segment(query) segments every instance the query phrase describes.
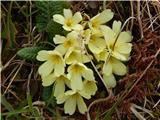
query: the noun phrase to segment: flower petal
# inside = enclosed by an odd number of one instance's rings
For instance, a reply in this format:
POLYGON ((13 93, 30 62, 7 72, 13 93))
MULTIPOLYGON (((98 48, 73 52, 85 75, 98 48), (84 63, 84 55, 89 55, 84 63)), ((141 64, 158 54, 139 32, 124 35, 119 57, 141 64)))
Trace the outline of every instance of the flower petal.
POLYGON ((63 16, 58 14, 54 14, 56 15, 53 15, 53 20, 58 23, 63 25, 65 20, 63 16))
POLYGON ((70 96, 76 94, 76 91, 72 90, 67 90, 69 91, 65 92, 65 95, 70 96))
POLYGON ((115 37, 115 33, 114 32, 110 27, 102 25, 101 27, 100 27, 103 34, 107 43, 113 42, 113 41, 115 37))
POLYGON ((84 89, 86 92, 87 93, 91 95, 94 95, 96 93, 97 89, 96 81, 92 80, 85 80, 84 83, 84 89))
POLYGON ((55 76, 59 76, 64 74, 64 67, 65 67, 64 63, 60 64, 55 64, 55 67, 54 72, 55 76))
POLYGON ((75 31, 73 31, 67 34, 67 39, 72 39, 76 41, 78 37, 78 33, 75 31))
POLYGON ((87 63, 91 61, 93 57, 90 55, 86 55, 82 54, 81 57, 80 61, 79 62, 83 63, 87 63))
POLYGON ((67 18, 71 19, 73 15, 72 16, 72 11, 69 9, 64 9, 63 12, 65 19, 69 19, 67 18))
POLYGON ((73 20, 74 24, 78 24, 81 20, 82 22, 82 17, 80 12, 76 12, 73 17, 73 20))
POLYGON ((73 30, 77 30, 78 31, 83 30, 83 26, 79 24, 76 24, 71 27, 73 30))
POLYGON ((104 65, 103 70, 103 74, 108 75, 112 74, 112 65, 109 61, 105 64, 104 65))
POLYGON ((65 102, 68 98, 70 96, 68 96, 63 93, 63 94, 60 95, 56 97, 57 103, 57 104, 61 104, 65 102))
POLYGON ((66 101, 64 105, 64 109, 65 113, 68 113, 70 115, 74 114, 74 113, 76 109, 76 98, 74 96, 70 96, 66 101))
POLYGON ((65 92, 65 84, 63 80, 61 79, 57 79, 55 83, 54 96, 57 97, 65 92))
POLYGON ((53 63, 51 61, 47 61, 41 65, 38 70, 39 74, 43 76, 47 76, 48 75, 53 71, 54 67, 53 63))
POLYGON ((42 77, 42 85, 45 86, 50 86, 53 82, 54 84, 54 82, 56 78, 54 75, 55 74, 49 74, 51 75, 43 76, 42 77))
POLYGON ((112 27, 113 31, 117 34, 121 31, 121 27, 122 23, 119 21, 114 21, 112 27))
POLYGON ((80 96, 78 96, 77 100, 77 104, 79 112, 83 114, 87 111, 87 107, 82 97, 80 96))
POLYGON ((71 88, 74 90, 82 90, 83 86, 82 78, 80 74, 72 74, 70 79, 71 81, 71 88))
POLYGON ((79 61, 80 57, 80 51, 72 49, 69 49, 66 54, 65 57, 66 62, 67 64, 71 64, 77 61, 79 61))
POLYGON ((131 42, 132 38, 131 32, 127 31, 128 32, 121 32, 117 40, 117 43, 124 43, 131 42))
POLYGON ((73 30, 71 28, 71 27, 66 26, 68 25, 64 25, 62 26, 64 30, 69 31, 73 30))
POLYGON ((113 73, 117 75, 125 75, 127 73, 127 69, 125 65, 121 62, 119 60, 113 59, 112 62, 113 73))
POLYGON ((105 82, 109 89, 110 88, 114 88, 116 85, 116 81, 114 76, 112 75, 114 74, 106 75, 104 74, 103 78, 105 82))
POLYGON ((36 59, 40 61, 46 61, 47 60, 49 56, 48 51, 44 50, 40 50, 42 51, 39 51, 37 56, 36 59))
POLYGON ((112 55, 116 58, 123 61, 127 61, 128 59, 125 55, 121 54, 117 51, 116 52, 116 48, 113 53, 112 51, 112 55))
POLYGON ((92 52, 97 54, 103 51, 106 47, 106 43, 104 39, 100 38, 94 38, 90 40, 88 46, 89 48, 92 52))
POLYGON ((59 52, 63 55, 66 53, 67 49, 68 48, 65 48, 62 44, 60 45, 59 45, 54 49, 59 52))
POLYGON ((128 60, 129 62, 130 57, 130 54, 123 54, 125 57, 127 62, 128 60))
POLYGON ((76 62, 85 63, 90 62, 90 61, 92 58, 92 56, 88 56, 84 54, 83 54, 81 50, 76 50, 73 48, 74 49, 69 49, 66 54, 64 58, 67 64, 71 64, 76 62))
POLYGON ((67 78, 66 77, 65 83, 67 87, 71 89, 71 81, 67 78))
POLYGON ((129 54, 130 53, 132 48, 132 44, 130 43, 122 43, 120 44, 116 44, 115 48, 117 52, 118 51, 121 53, 125 54, 129 54))
POLYGON ((94 80, 95 79, 94 76, 93 71, 90 69, 86 69, 82 74, 83 77, 88 80, 94 80))
POLYGON ((91 94, 87 93, 83 88, 80 92, 79 90, 79 94, 84 97, 84 98, 89 99, 91 98, 91 94))
POLYGON ((74 63, 70 66, 68 68, 68 73, 75 74, 81 74, 87 69, 85 65, 82 63, 76 62, 74 63))
POLYGON ((66 38, 64 36, 56 35, 55 36, 53 39, 54 43, 57 44, 64 43, 64 42, 66 38))
POLYGON ((98 15, 96 19, 101 23, 99 24, 103 24, 111 20, 112 19, 114 14, 110 9, 107 9, 105 10, 98 15))
POLYGON ((105 49, 103 51, 99 53, 99 60, 106 61, 109 56, 109 52, 105 49))

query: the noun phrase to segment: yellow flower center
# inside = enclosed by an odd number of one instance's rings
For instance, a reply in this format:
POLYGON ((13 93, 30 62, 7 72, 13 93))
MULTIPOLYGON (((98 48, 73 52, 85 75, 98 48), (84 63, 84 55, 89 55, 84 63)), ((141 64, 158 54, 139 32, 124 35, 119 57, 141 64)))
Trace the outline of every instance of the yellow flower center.
POLYGON ((75 93, 71 96, 74 100, 77 100, 79 97, 79 93, 77 92, 75 93))
POLYGON ((67 48, 73 47, 74 43, 73 40, 69 39, 70 40, 66 40, 64 43, 64 47, 67 48))
POLYGON ((74 22, 70 19, 67 19, 65 22, 65 23, 68 27, 72 27, 71 26, 73 23, 74 22))
POLYGON ((97 20, 93 20, 92 22, 92 26, 93 28, 97 28, 99 26, 99 22, 97 20))
POLYGON ((55 64, 61 64, 62 62, 61 57, 58 55, 53 55, 52 54, 51 59, 54 63, 55 64))
POLYGON ((90 42, 94 44, 96 42, 96 38, 95 35, 92 35, 90 38, 90 42))
POLYGON ((78 56, 78 54, 77 53, 73 51, 70 55, 69 58, 72 59, 72 60, 77 58, 78 56))
POLYGON ((72 65, 72 71, 75 73, 79 73, 80 74, 84 72, 84 68, 81 66, 77 64, 76 63, 73 67, 72 65))
POLYGON ((68 79, 62 75, 60 76, 59 76, 58 80, 61 80, 64 81, 68 79))

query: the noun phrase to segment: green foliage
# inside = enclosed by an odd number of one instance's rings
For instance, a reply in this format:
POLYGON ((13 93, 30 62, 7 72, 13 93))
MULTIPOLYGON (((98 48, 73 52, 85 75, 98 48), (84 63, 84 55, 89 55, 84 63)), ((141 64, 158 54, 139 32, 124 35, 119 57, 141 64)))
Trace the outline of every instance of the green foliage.
POLYGON ((36 61, 36 58, 37 54, 39 51, 44 49, 44 47, 26 47, 28 48, 23 48, 18 51, 17 54, 17 55, 26 60, 36 61))
POLYGON ((32 97, 28 91, 27 93, 27 99, 30 112, 33 114, 33 110, 32 101, 32 97))
POLYGON ((14 115, 17 119, 18 118, 17 114, 13 111, 15 111, 12 105, 6 100, 5 96, 0 94, 1 101, 2 105, 10 112, 3 113, 2 112, 0 117, 5 115, 8 116, 14 115))
POLYGON ((35 108, 37 107, 33 107, 32 102, 32 97, 28 91, 27 94, 27 99, 30 113, 31 113, 34 118, 35 116, 38 120, 42 120, 38 118, 42 118, 41 117, 40 113, 38 109, 35 108))
POLYGON ((51 20, 47 25, 46 27, 46 31, 48 34, 50 39, 53 40, 53 37, 57 34, 63 34, 63 30, 64 31, 61 26, 60 24, 56 23, 55 22, 51 20))
POLYGON ((11 104, 6 100, 5 96, 4 96, 0 94, 1 102, 4 107, 9 111, 13 111, 14 110, 11 104))
POLYGON ((42 98, 46 103, 47 107, 49 105, 52 105, 54 107, 56 104, 56 100, 53 94, 53 86, 47 86, 49 87, 44 87, 43 90, 42 94, 42 98))
POLYGON ((61 26, 62 25, 58 25, 60 24, 54 22, 53 19, 53 15, 56 14, 61 14, 63 13, 63 9, 65 8, 69 8, 69 6, 70 6, 68 2, 62 1, 37 1, 36 4, 39 13, 37 17, 36 15, 36 27, 37 27, 39 32, 46 32, 48 33, 50 38, 52 39, 55 34, 61 34, 63 30, 61 26))
POLYGON ((6 116, 4 115, 9 116, 15 115, 14 116, 20 113, 27 112, 30 110, 26 109, 16 109, 18 110, 14 110, 9 112, 2 113, 2 116, 6 116))

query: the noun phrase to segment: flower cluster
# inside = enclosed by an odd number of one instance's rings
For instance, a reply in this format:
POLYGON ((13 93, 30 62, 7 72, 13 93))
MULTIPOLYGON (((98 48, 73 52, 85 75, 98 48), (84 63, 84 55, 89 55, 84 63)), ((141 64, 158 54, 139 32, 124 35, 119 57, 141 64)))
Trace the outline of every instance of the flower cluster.
POLYGON ((84 114, 87 110, 87 107, 85 103, 83 98, 90 99, 92 95, 96 94, 97 88, 96 81, 94 75, 93 70, 86 65, 92 60, 96 60, 100 67, 101 72, 106 85, 110 88, 116 87, 116 82, 114 74, 119 75, 124 75, 127 71, 126 66, 120 61, 127 61, 130 55, 132 44, 128 42, 130 42, 132 38, 130 31, 121 32, 121 21, 113 21, 112 29, 104 24, 109 21, 113 18, 113 13, 109 8, 103 11, 87 21, 84 21, 80 12, 73 14, 70 9, 64 9, 63 13, 64 15, 57 14, 53 15, 53 20, 58 23, 61 24, 64 30, 68 31, 68 34, 65 36, 57 35, 52 39, 56 45, 55 49, 49 51, 43 50, 39 52, 37 56, 37 60, 45 62, 39 67, 38 71, 41 76, 43 86, 51 86, 54 82, 54 95, 57 100, 57 104, 61 104, 64 103, 64 112, 72 115, 75 111, 77 106, 80 113, 84 114))

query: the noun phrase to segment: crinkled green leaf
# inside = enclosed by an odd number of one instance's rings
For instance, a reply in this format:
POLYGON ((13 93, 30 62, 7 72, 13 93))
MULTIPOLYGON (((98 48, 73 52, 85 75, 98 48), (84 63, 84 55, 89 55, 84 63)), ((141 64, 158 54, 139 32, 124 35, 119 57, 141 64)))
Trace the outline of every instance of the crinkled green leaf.
POLYGON ((36 27, 37 27, 39 32, 42 32, 43 31, 48 33, 50 38, 54 38, 52 37, 56 34, 61 34, 63 31, 62 26, 57 23, 53 21, 53 15, 56 14, 63 14, 63 9, 65 8, 69 8, 69 2, 63 1, 37 1, 36 4, 38 11, 39 9, 39 14, 36 18, 36 27))
POLYGON ((28 47, 20 49, 17 53, 17 55, 26 60, 36 61, 36 57, 38 52, 41 50, 46 49, 43 47, 28 47))

